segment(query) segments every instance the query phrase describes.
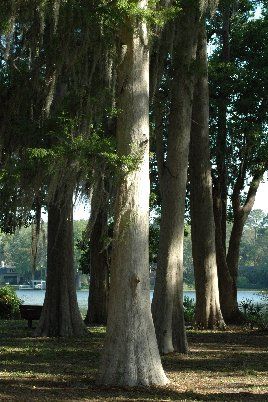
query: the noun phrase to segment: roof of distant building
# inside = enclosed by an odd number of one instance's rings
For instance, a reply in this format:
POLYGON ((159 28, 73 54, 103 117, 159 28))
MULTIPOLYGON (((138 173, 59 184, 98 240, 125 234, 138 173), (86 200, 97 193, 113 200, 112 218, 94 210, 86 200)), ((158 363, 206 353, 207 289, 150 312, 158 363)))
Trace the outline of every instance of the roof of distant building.
POLYGON ((0 275, 7 274, 18 274, 15 268, 14 267, 4 266, 5 267, 0 267, 0 275))

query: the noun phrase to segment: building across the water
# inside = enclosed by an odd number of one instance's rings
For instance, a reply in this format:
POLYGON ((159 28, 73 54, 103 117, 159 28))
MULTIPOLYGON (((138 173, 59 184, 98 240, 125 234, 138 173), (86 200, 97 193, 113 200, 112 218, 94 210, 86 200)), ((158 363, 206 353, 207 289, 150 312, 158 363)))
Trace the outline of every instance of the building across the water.
POLYGON ((5 266, 3 263, 1 267, 0 265, 0 285, 6 285, 4 284, 14 285, 18 285, 20 282, 20 276, 14 267, 5 266))

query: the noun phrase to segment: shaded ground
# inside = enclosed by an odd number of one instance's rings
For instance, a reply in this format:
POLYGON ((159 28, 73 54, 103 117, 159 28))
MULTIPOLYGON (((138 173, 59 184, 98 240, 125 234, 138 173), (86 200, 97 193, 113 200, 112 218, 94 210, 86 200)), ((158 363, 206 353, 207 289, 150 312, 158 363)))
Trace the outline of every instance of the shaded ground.
POLYGON ((88 337, 78 340, 47 339, 33 338, 30 330, 25 329, 26 321, 0 321, 0 401, 130 401, 216 401, 268 401, 268 380, 267 376, 268 360, 268 335, 243 329, 235 329, 222 332, 201 332, 189 331, 188 336, 191 353, 187 356, 182 356, 178 354, 164 357, 163 362, 166 371, 171 382, 169 386, 161 388, 120 389, 106 388, 98 388, 95 384, 100 352, 104 337, 104 328, 92 329, 88 337))

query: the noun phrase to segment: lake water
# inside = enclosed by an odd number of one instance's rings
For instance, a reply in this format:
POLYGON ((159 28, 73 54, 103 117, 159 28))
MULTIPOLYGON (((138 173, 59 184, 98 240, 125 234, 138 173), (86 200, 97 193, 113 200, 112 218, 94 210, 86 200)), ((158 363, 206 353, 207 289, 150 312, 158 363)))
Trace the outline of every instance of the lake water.
MULTIPOLYGON (((17 290, 16 292, 19 298, 26 304, 30 304, 43 305, 44 300, 45 292, 44 290, 17 290)), ((242 300, 249 299, 256 303, 261 303, 263 302, 259 293, 259 291, 255 290, 238 290, 238 302, 239 304, 242 300)), ((88 291, 81 290, 77 292, 78 303, 81 310, 85 310, 87 308, 88 298, 88 291)), ((195 291, 185 291, 183 296, 187 296, 195 300, 195 291)), ((153 291, 150 291, 151 301, 153 296, 153 291)))

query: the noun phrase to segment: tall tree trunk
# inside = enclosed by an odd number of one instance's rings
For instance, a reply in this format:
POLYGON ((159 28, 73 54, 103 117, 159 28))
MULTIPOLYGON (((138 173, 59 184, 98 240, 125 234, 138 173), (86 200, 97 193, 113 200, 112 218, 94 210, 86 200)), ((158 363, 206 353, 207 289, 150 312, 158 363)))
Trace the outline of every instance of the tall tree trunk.
MULTIPOLYGON (((226 165, 227 149, 227 109, 229 96, 228 87, 225 81, 221 87, 221 101, 219 105, 218 116, 218 128, 216 157, 217 169, 217 178, 215 179, 213 192, 214 208, 214 215, 216 230, 216 247, 219 287, 221 311, 226 322, 234 321, 234 317, 239 317, 239 311, 237 301, 234 297, 236 285, 230 272, 226 258, 227 251, 226 244, 227 207, 227 169, 226 165)), ((221 38, 222 40, 222 48, 221 57, 223 64, 227 65, 230 60, 230 5, 228 2, 222 5, 221 12, 223 21, 221 38)))
POLYGON ((85 323, 90 325, 93 324, 99 325, 106 324, 107 320, 108 287, 108 281, 109 277, 108 272, 108 261, 107 250, 103 250, 103 239, 104 229, 107 224, 107 215, 101 207, 98 214, 91 234, 90 249, 90 282, 88 304, 88 311, 85 319, 85 323))
POLYGON ((43 336, 56 337, 61 336, 65 337, 86 335, 87 330, 84 324, 78 307, 75 283, 75 274, 73 262, 73 221, 72 217, 73 209, 72 197, 73 193, 70 189, 66 189, 63 195, 58 189, 49 204, 48 209, 48 234, 47 257, 47 273, 46 294, 41 316, 35 334, 37 336, 43 336))
POLYGON ((171 104, 169 120, 167 155, 165 161, 164 152, 158 158, 158 164, 162 204, 161 211, 160 237, 155 287, 152 305, 152 310, 159 349, 161 353, 169 353, 175 351, 186 353, 188 349, 184 322, 183 307, 183 255, 184 221, 185 199, 190 135, 194 76, 192 69, 192 64, 196 57, 197 36, 199 25, 199 10, 186 5, 178 23, 173 52, 173 81, 171 91, 171 104))
MULTIPOLYGON (((218 125, 217 148, 217 162, 219 186, 221 205, 221 224, 220 228, 221 232, 222 245, 226 255, 226 245, 227 223, 227 199, 228 195, 227 186, 228 186, 227 179, 227 169, 226 165, 227 147, 227 110, 229 99, 228 87, 224 81, 221 88, 221 99, 218 112, 218 125)), ((225 66, 230 62, 230 15, 231 17, 230 8, 230 4, 227 3, 222 5, 222 16, 223 20, 222 33, 222 46, 221 59, 225 66)))
MULTIPOLYGON (((118 71, 119 87, 118 108, 121 112, 118 117, 117 128, 118 154, 122 156, 139 156, 138 166, 132 171, 127 173, 122 177, 118 186, 116 202, 114 235, 111 268, 111 277, 108 312, 107 333, 102 359, 99 383, 107 385, 125 386, 156 385, 163 385, 168 382, 163 370, 158 350, 150 307, 148 234, 149 236, 149 61, 148 42, 146 24, 135 20, 133 27, 127 25, 121 34, 122 48, 122 60, 118 71)), ((147 1, 139 1, 138 5, 142 8, 147 6, 147 1)))
POLYGON ((193 103, 191 136, 190 147, 190 194, 191 216, 191 229, 193 261, 195 274, 196 306, 195 320, 198 327, 203 328, 225 327, 220 308, 218 282, 216 258, 215 239, 215 228, 213 212, 212 187, 210 159, 209 132, 209 100, 208 81, 207 58, 207 43, 205 21, 204 19, 200 28, 197 53, 198 71, 199 71, 195 87, 193 103))

